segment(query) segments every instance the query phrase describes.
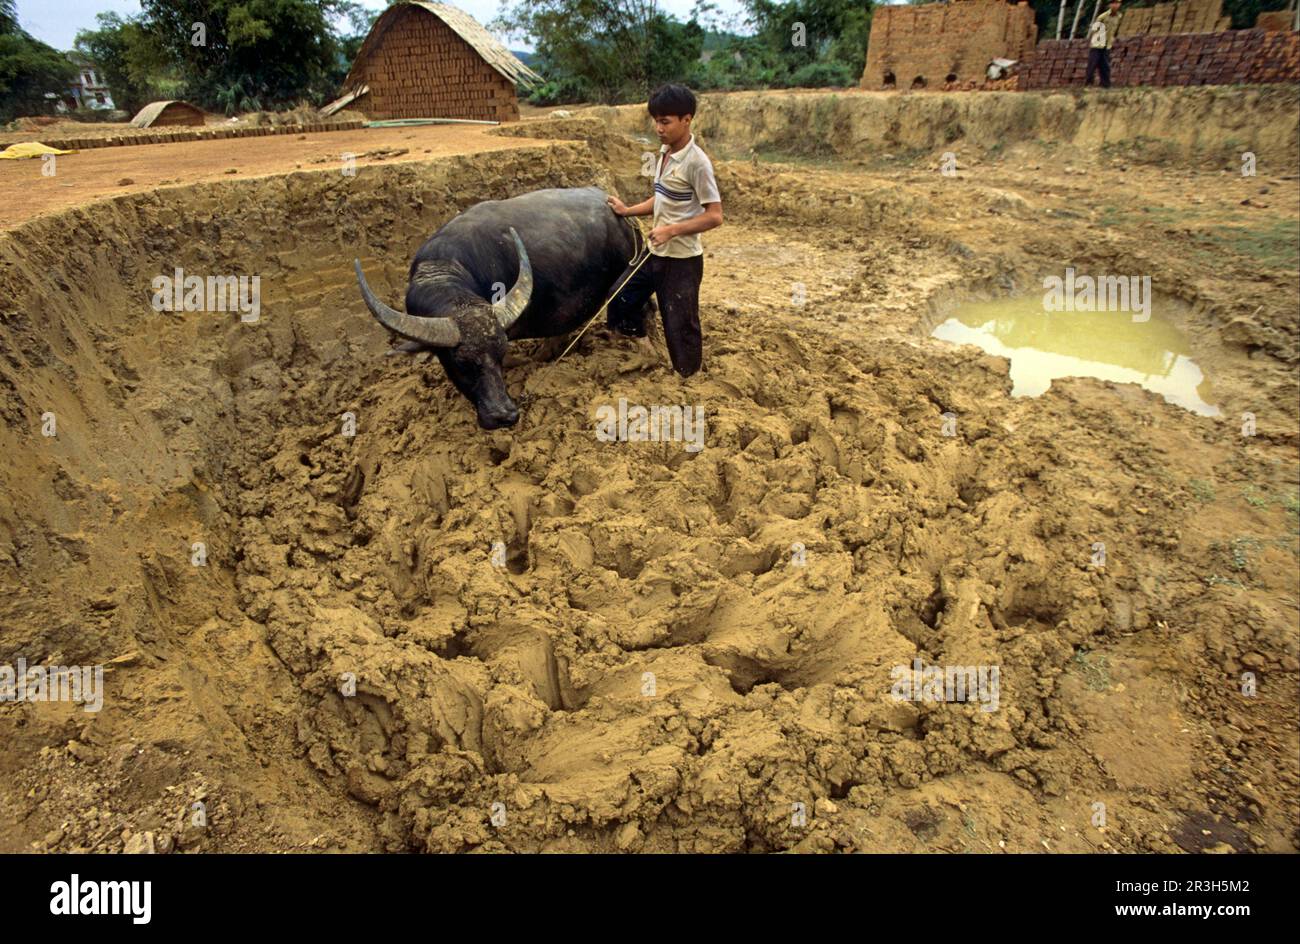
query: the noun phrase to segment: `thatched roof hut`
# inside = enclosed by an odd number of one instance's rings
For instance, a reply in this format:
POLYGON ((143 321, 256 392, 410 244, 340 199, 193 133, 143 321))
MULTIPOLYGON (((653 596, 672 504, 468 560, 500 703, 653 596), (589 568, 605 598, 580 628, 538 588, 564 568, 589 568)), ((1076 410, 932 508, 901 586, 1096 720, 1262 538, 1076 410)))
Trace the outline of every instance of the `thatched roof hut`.
POLYGON ((342 87, 345 95, 357 93, 350 106, 373 119, 422 118, 451 118, 510 121, 519 118, 516 84, 530 85, 543 81, 464 11, 445 3, 409 2, 393 5, 380 16, 362 46, 342 87))

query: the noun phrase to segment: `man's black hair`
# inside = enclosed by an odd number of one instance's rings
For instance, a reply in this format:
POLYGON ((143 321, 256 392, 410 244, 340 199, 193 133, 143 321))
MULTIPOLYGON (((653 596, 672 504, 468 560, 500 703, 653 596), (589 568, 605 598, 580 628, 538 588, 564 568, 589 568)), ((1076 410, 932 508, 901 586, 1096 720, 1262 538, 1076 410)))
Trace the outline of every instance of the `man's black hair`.
POLYGON ((661 86, 652 93, 648 102, 648 110, 651 116, 657 117, 695 115, 697 106, 696 97, 690 89, 682 85, 669 83, 661 86))

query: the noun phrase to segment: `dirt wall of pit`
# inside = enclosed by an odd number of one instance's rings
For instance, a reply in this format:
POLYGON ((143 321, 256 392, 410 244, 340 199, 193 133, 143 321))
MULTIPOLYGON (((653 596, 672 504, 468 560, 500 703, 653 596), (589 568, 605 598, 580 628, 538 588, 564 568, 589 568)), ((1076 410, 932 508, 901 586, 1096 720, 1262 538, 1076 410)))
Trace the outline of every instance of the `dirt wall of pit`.
MULTIPOLYGON (((1089 150, 1159 139, 1169 162, 1199 162, 1239 158, 1248 149, 1280 166, 1300 163, 1300 87, 1282 86, 1115 89, 1105 93, 995 93, 747 92, 702 96, 696 125, 702 141, 735 156, 764 151, 870 161, 888 152, 928 151, 960 141, 984 149, 1026 142, 1056 143, 1089 150)), ((630 135, 653 136, 644 105, 584 109, 581 113, 602 118, 614 129, 630 135)))

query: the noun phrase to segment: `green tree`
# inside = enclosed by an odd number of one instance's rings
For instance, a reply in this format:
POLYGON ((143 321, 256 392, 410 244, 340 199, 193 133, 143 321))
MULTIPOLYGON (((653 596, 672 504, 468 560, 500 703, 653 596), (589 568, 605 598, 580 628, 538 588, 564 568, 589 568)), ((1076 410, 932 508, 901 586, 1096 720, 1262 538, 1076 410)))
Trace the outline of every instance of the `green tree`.
POLYGON ((520 0, 497 20, 495 25, 532 40, 538 51, 538 69, 549 81, 532 99, 540 103, 583 99, 609 102, 643 100, 651 87, 674 78, 702 90, 798 85, 849 85, 857 83, 865 64, 872 0, 744 0, 743 24, 750 36, 737 34, 738 22, 721 23, 717 8, 706 0, 698 0, 686 24, 659 11, 654 0, 520 0))
POLYGON ((367 12, 352 0, 141 0, 140 27, 152 35, 170 66, 182 80, 185 97, 205 106, 232 111, 268 108, 305 99, 320 105, 335 93, 347 63, 345 42, 335 31, 331 21, 342 15, 356 28, 368 25, 367 12))
POLYGON ((537 52, 539 73, 549 81, 533 98, 542 103, 561 98, 594 100, 609 103, 642 100, 657 83, 680 78, 699 56, 704 32, 694 20, 684 24, 659 10, 655 0, 523 0, 504 10, 492 25, 533 42, 537 52))
POLYGON ((744 0, 749 22, 756 30, 756 34, 782 64, 785 82, 789 83, 796 73, 811 76, 851 75, 854 83, 860 78, 864 66, 869 34, 872 3, 864 0, 744 0))
POLYGON ((57 99, 46 98, 46 94, 51 92, 60 95, 68 89, 76 73, 76 67, 65 55, 32 37, 22 30, 18 22, 15 0, 0 0, 0 121, 8 121, 20 115, 44 114, 52 112, 57 99))
POLYGON ((124 19, 115 13, 102 13, 96 16, 97 29, 78 31, 75 41, 76 50, 94 62, 108 84, 116 106, 133 114, 149 102, 164 96, 160 79, 169 71, 164 51, 154 35, 143 28, 138 20, 124 19))

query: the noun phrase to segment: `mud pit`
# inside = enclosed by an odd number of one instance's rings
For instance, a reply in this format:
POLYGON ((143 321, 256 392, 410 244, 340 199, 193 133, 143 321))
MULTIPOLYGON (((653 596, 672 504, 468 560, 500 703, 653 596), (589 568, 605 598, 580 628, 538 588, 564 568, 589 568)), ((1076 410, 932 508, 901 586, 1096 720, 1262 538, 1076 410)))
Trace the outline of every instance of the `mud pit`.
MULTIPOLYGON (((484 434, 437 365, 381 356, 389 343, 364 313, 349 272, 355 254, 384 298, 400 299, 410 252, 442 222, 472 203, 546 186, 602 185, 637 194, 640 148, 583 120, 526 130, 567 140, 454 160, 367 169, 342 190, 333 174, 302 174, 133 195, 31 223, 0 242, 2 431, 0 663, 106 664, 105 708, 94 715, 69 704, 0 704, 0 849, 118 851, 146 830, 164 850, 1061 851, 1293 850, 1297 842, 1295 268, 1230 254, 1214 274, 1197 273, 1181 231, 1155 243, 1142 225, 1116 226, 1099 245, 1072 219, 1023 209, 1072 205, 1066 177, 1041 196, 1008 159, 939 201, 930 169, 718 163, 729 224, 706 238, 705 373, 689 380, 630 364, 629 350, 598 330, 560 363, 524 363, 508 373, 524 416, 515 430, 484 434), (1006 361, 925 337, 961 300, 1022 291, 1065 259, 1104 268, 1149 266, 1185 290, 1178 323, 1213 376, 1224 418, 1200 418, 1133 386, 1059 379, 1041 398, 1012 400, 1006 361), (157 314, 148 307, 150 279, 174 268, 262 275, 260 323, 207 313, 157 314), (698 403, 707 413, 706 447, 696 455, 676 443, 599 443, 593 432, 599 406, 698 403), (998 706, 894 701, 894 666, 998 666, 998 706), (57 414, 58 437, 39 435, 44 412, 57 414), (791 281, 805 282, 807 305, 791 306, 791 281), (1256 414, 1258 435, 1243 438, 1238 417, 1256 414), (191 566, 193 542, 206 543, 207 566, 191 566), (190 823, 193 802, 206 804, 207 828, 190 823), (1255 673, 1257 695, 1242 697, 1242 672, 1255 673)), ((1180 200, 1154 170, 1136 182, 1156 205, 1180 200)), ((1277 218, 1294 224, 1295 180, 1278 180, 1277 218)))

